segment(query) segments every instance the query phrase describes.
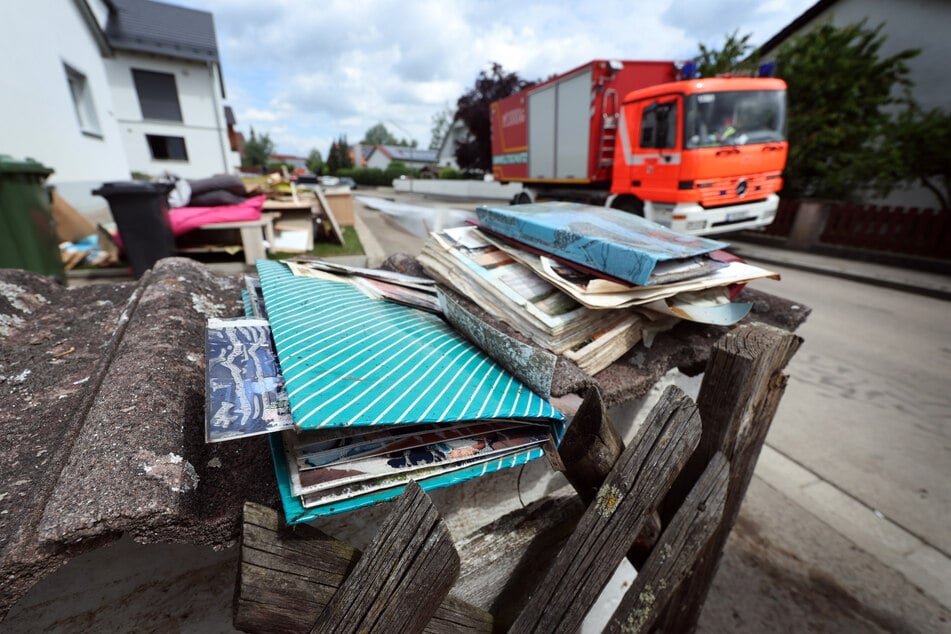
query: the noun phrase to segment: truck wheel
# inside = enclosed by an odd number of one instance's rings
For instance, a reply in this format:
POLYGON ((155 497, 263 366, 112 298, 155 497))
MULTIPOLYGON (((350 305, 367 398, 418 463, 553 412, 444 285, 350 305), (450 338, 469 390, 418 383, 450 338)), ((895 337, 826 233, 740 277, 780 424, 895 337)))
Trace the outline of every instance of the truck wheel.
POLYGON ((644 203, 637 197, 630 195, 620 195, 609 201, 609 207, 644 217, 644 203))
POLYGON ((532 197, 529 193, 525 192, 519 192, 513 196, 511 204, 516 205, 525 204, 529 204, 533 203, 532 197))

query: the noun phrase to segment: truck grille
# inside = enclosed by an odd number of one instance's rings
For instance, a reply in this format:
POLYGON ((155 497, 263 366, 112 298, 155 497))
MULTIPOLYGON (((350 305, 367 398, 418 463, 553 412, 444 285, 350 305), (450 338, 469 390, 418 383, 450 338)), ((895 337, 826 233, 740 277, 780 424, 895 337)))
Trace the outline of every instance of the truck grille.
POLYGON ((701 196, 701 206, 708 208, 717 207, 726 205, 759 200, 766 198, 771 191, 768 184, 768 178, 764 175, 757 175, 749 177, 720 179, 713 181, 702 181, 695 185, 701 196))

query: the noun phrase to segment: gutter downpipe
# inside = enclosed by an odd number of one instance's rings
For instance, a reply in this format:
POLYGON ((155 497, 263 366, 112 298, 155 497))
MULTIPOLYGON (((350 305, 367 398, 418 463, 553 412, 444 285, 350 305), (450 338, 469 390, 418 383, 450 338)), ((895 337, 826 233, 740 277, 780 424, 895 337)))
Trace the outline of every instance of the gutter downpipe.
MULTIPOLYGON (((213 98, 216 127, 222 158, 223 169, 222 173, 228 174, 230 171, 228 163, 228 149, 225 145, 226 134, 224 134, 221 125, 221 103, 217 90, 213 90, 213 98)), ((220 86, 223 94, 223 87, 218 70, 218 64, 215 62, 209 62, 213 77, 213 82, 216 86, 220 86)))

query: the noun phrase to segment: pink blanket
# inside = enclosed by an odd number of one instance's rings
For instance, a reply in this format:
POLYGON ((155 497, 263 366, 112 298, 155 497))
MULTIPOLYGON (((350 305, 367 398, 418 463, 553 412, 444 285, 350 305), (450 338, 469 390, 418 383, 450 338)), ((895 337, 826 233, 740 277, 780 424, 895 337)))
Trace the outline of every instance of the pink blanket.
POLYGON ((263 195, 250 198, 239 204, 234 205, 207 207, 182 207, 169 210, 169 218, 173 235, 177 236, 206 224, 255 220, 260 219, 263 205, 267 197, 263 195))

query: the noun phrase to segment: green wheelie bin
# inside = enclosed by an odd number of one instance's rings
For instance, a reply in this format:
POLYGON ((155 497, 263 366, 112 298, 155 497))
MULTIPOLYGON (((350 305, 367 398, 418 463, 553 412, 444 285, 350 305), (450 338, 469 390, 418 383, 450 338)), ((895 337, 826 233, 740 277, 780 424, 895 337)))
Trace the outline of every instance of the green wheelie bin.
POLYGON ((49 194, 44 183, 53 170, 32 159, 17 160, 7 155, 0 155, 0 268, 12 268, 25 269, 56 278, 61 282, 65 282, 65 274, 58 246, 59 241, 50 206, 49 194))

